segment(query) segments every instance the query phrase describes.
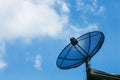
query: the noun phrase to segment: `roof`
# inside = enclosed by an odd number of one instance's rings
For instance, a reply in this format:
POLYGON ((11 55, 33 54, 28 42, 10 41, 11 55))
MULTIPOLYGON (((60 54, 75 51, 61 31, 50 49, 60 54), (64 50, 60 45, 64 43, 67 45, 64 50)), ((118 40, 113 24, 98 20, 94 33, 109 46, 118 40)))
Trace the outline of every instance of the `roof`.
POLYGON ((120 75, 108 73, 94 69, 90 69, 90 80, 120 80, 120 75))

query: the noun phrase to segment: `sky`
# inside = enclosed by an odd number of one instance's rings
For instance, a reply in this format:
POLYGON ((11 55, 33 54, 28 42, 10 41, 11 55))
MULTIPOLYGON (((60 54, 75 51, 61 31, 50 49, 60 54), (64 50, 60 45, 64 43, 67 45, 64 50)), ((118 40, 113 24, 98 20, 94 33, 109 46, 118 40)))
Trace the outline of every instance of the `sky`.
POLYGON ((56 61, 58 56, 61 51, 70 41, 69 42, 70 37, 76 37, 76 38, 88 32, 95 31, 99 31, 103 32, 105 36, 105 40, 103 45, 99 52, 91 59, 90 63, 92 68, 100 70, 111 73, 120 74, 120 66, 119 62, 120 52, 120 34, 120 4, 120 0, 0 0, 0 80, 85 80, 86 78, 85 68, 85 64, 82 65, 76 68, 67 70, 63 70, 59 69, 56 65, 56 61))

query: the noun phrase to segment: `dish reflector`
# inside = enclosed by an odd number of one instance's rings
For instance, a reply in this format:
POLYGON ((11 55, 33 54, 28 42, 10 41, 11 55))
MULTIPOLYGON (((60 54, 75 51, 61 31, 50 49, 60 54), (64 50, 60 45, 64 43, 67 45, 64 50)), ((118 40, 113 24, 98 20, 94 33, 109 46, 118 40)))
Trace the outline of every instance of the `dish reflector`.
POLYGON ((77 67, 84 63, 89 61, 98 51, 101 47, 104 41, 104 35, 103 33, 98 31, 93 31, 95 32, 90 32, 83 35, 78 38, 74 38, 74 37, 70 39, 71 43, 68 44, 62 51, 59 55, 56 63, 59 68, 62 69, 69 69, 77 67))

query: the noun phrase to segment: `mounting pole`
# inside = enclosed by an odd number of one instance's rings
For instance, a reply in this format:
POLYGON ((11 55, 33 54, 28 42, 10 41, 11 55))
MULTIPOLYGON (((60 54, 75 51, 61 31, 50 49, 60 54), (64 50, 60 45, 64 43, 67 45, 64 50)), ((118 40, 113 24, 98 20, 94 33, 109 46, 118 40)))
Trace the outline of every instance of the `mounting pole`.
POLYGON ((86 61, 86 70, 87 80, 90 80, 90 64, 89 66, 88 61, 86 61))

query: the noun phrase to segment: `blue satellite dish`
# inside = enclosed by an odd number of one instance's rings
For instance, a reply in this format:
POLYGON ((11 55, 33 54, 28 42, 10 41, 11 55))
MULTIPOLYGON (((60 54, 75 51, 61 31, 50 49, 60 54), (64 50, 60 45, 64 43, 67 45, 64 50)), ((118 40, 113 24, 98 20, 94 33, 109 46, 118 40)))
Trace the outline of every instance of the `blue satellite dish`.
POLYGON ((61 69, 69 69, 77 67, 86 62, 86 63, 90 61, 90 60, 98 51, 101 47, 104 41, 104 34, 102 32, 98 31, 92 31, 94 32, 90 32, 83 35, 77 38, 72 37, 71 39, 70 37, 70 41, 71 41, 62 51, 59 55, 56 62, 57 66, 61 69))

